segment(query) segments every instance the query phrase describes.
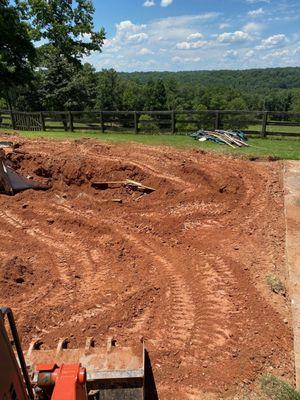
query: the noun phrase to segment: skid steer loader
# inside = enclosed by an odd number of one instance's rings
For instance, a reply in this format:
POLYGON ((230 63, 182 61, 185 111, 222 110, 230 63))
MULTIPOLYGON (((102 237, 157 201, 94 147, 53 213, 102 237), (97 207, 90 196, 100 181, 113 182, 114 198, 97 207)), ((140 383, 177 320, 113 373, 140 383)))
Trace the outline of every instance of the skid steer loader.
POLYGON ((135 347, 118 347, 115 340, 110 340, 106 347, 94 347, 92 338, 87 338, 85 349, 69 349, 67 339, 60 339, 56 350, 43 350, 41 340, 35 340, 30 346, 28 352, 24 355, 21 346, 13 314, 10 308, 0 308, 0 399, 7 400, 119 400, 144 400, 145 352, 143 341, 135 347))

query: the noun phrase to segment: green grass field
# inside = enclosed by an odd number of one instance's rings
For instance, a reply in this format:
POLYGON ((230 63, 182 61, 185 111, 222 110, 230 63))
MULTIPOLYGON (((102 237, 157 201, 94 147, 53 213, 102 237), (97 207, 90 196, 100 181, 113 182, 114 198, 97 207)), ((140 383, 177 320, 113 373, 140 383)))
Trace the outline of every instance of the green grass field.
POLYGON ((264 139, 258 138, 250 138, 248 142, 251 147, 246 147, 233 149, 225 145, 221 145, 209 142, 198 142, 188 136, 174 135, 147 135, 127 133, 110 133, 88 132, 65 132, 61 131, 57 132, 52 131, 42 132, 37 132, 19 131, 18 134, 23 137, 30 138, 65 139, 73 140, 83 138, 88 138, 95 139, 107 142, 135 142, 148 145, 160 145, 173 146, 184 149, 201 149, 214 152, 226 154, 232 154, 247 157, 272 157, 282 159, 291 159, 300 160, 300 142, 299 138, 268 138, 264 139))
MULTIPOLYGON (((270 125, 268 126, 267 127, 267 132, 273 132, 290 133, 300 133, 300 127, 296 126, 288 126, 270 125)), ((261 130, 261 125, 249 125, 247 128, 247 130, 251 131, 255 131, 260 132, 261 130)))

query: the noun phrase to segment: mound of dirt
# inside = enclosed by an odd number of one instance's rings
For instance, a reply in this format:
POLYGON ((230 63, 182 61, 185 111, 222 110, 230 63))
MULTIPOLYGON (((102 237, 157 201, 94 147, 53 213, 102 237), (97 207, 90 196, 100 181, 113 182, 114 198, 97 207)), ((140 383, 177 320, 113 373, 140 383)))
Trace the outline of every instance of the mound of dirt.
POLYGON ((44 178, 48 179, 48 183, 53 184, 59 182, 63 183, 68 186, 74 185, 81 186, 93 180, 120 181, 128 179, 140 181, 144 181, 147 177, 146 173, 137 167, 126 163, 106 162, 101 169, 95 168, 92 163, 88 163, 84 157, 78 156, 72 159, 61 157, 50 156, 46 159, 41 155, 34 156, 27 154, 11 154, 9 157, 11 165, 15 170, 19 170, 24 175, 30 174, 36 177, 44 178))

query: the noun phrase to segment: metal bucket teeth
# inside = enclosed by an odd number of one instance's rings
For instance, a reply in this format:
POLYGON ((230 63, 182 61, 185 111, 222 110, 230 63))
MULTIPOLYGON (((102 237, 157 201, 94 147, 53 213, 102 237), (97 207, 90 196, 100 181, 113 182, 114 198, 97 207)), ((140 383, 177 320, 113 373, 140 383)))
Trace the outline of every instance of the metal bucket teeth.
POLYGON ((36 365, 43 364, 50 364, 54 363, 58 365, 79 363, 87 370, 87 388, 88 392, 96 391, 100 394, 100 398, 106 400, 140 400, 144 399, 145 358, 144 342, 132 347, 119 347, 118 342, 114 339, 110 338, 105 346, 94 346, 94 338, 88 337, 84 349, 72 349, 68 347, 69 342, 67 338, 63 338, 59 342, 56 350, 45 350, 41 349, 41 340, 36 340, 31 344, 26 357, 27 364, 33 372, 36 365))

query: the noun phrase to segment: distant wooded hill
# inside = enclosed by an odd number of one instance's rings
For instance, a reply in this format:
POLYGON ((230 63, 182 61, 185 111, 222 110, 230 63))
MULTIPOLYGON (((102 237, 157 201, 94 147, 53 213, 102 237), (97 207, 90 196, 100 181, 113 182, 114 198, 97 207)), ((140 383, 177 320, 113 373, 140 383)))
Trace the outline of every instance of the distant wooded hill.
POLYGON ((10 102, 14 109, 25 111, 56 110, 124 110, 150 110, 154 111, 171 110, 250 110, 291 111, 300 112, 300 68, 281 68, 232 71, 227 70, 219 71, 161 72, 151 72, 119 73, 112 69, 106 69, 96 72, 93 66, 89 64, 79 66, 69 65, 63 86, 58 85, 50 69, 34 70, 31 82, 11 89, 8 97, 6 91, 0 94, 0 108, 8 108, 9 103, 6 99, 10 96, 10 102))
POLYGON ((204 87, 221 87, 232 88, 240 90, 247 90, 258 92, 268 89, 287 89, 300 88, 300 67, 290 67, 286 68, 276 68, 260 69, 240 70, 234 71, 230 70, 208 71, 194 71, 172 72, 147 72, 119 73, 122 77, 143 83, 153 80, 162 79, 163 81, 174 80, 183 85, 190 85, 199 84, 204 87))

